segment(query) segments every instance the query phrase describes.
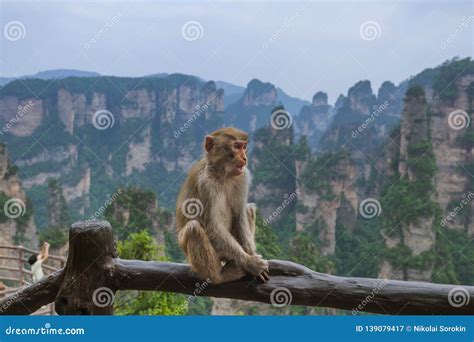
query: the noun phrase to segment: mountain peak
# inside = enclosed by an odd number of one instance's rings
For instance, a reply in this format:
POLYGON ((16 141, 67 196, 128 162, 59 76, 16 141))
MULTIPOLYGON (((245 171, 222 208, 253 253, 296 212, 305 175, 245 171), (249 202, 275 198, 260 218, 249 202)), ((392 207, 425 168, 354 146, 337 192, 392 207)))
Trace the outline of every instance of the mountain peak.
POLYGON ((271 106, 275 105, 278 97, 276 87, 272 84, 268 82, 265 83, 257 79, 252 79, 248 84, 246 90, 244 94, 243 100, 244 106, 257 106, 262 105, 267 106, 271 106))
POLYGON ((349 89, 348 94, 349 98, 351 96, 357 96, 357 97, 370 95, 369 96, 373 94, 371 86, 371 82, 368 80, 363 80, 358 82, 353 86, 349 89))
POLYGON ((397 88, 393 83, 389 81, 384 81, 386 82, 383 82, 378 91, 377 97, 380 103, 386 101, 391 102, 392 98, 397 94, 397 88))
POLYGON ((327 106, 328 104, 328 97, 327 93, 320 91, 313 96, 312 102, 312 106, 316 107, 321 106, 327 106))

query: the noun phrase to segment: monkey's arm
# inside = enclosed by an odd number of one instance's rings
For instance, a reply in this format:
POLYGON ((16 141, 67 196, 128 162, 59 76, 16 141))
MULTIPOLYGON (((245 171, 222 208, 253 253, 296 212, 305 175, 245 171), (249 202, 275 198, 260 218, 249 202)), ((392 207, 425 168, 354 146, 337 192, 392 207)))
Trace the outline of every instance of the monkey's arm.
POLYGON ((239 265, 243 265, 247 263, 250 256, 243 248, 230 232, 230 230, 226 227, 221 224, 213 222, 206 227, 207 233, 212 245, 220 257, 224 258, 228 260, 235 260, 239 265))
POLYGON ((242 246, 245 252, 251 255, 256 254, 255 235, 255 213, 254 209, 251 204, 248 204, 245 210, 238 217, 236 221, 236 225, 234 229, 238 241, 242 246))
POLYGON ((210 233, 209 236, 212 244, 219 256, 224 258, 227 260, 233 260, 238 265, 251 274, 263 282, 269 279, 268 270, 268 262, 261 257, 260 255, 247 253, 240 244, 229 231, 215 230, 216 228, 211 225, 210 233))
POLYGON ((242 246, 230 232, 230 222, 224 219, 222 222, 211 221, 206 228, 208 236, 219 257, 234 261, 245 270, 255 276, 259 276, 268 269, 268 263, 258 255, 254 254, 252 255, 246 252, 242 246))

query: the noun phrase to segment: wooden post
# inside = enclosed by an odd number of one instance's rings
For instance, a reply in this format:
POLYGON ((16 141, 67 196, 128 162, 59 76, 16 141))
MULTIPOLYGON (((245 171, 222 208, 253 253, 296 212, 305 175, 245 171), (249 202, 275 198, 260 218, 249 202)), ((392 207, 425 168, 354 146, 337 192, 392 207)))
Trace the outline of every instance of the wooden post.
POLYGON ((95 221, 93 222, 80 222, 73 224, 70 230, 69 243, 69 253, 64 272, 64 278, 55 302, 56 312, 61 315, 113 315, 113 301, 115 290, 112 279, 114 265, 114 258, 118 257, 111 225, 106 221, 95 221))
POLYGON ((21 288, 23 285, 24 280, 23 267, 23 248, 24 247, 20 246, 18 248, 18 254, 19 272, 19 284, 18 288, 21 288))

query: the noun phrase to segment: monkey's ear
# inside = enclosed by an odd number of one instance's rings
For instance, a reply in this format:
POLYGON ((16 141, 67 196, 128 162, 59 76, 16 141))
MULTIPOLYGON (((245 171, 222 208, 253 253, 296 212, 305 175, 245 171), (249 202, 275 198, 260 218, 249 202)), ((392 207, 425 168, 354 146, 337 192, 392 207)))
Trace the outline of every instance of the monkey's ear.
POLYGON ((209 152, 213 146, 214 146, 215 142, 213 137, 209 135, 206 135, 205 139, 205 143, 204 146, 206 151, 209 152))

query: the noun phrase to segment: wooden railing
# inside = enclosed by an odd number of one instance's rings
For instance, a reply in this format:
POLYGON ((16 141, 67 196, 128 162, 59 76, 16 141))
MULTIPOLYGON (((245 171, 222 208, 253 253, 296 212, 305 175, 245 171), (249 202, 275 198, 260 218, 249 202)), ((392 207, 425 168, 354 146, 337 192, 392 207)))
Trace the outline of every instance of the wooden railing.
POLYGON ((400 315, 474 315, 474 286, 467 286, 381 279, 342 277, 319 273, 289 261, 277 260, 269 260, 270 280, 262 284, 248 276, 236 281, 217 285, 210 284, 196 276, 186 264, 119 259, 116 246, 116 242, 111 225, 107 221, 78 222, 70 228, 68 257, 65 267, 17 293, 0 300, 0 315, 23 315, 32 313, 42 306, 55 302, 56 312, 61 315, 113 315, 114 292, 122 290, 161 291, 187 294, 191 296, 205 296, 246 300, 280 305, 283 298, 284 305, 299 305, 327 307, 360 312, 400 315), (196 292, 196 286, 204 281, 207 285, 202 291, 196 292))
MULTIPOLYGON (((33 254, 37 254, 40 252, 38 251, 21 246, 0 244, 0 280, 5 286, 4 290, 0 289, 0 299, 11 295, 32 283, 32 271, 24 267, 28 262, 28 258, 33 254)), ((41 266, 46 276, 55 272, 65 266, 66 260, 64 257, 49 255, 47 262, 41 266)), ((54 303, 50 303, 36 311, 34 315, 51 315, 55 314, 54 303)))

